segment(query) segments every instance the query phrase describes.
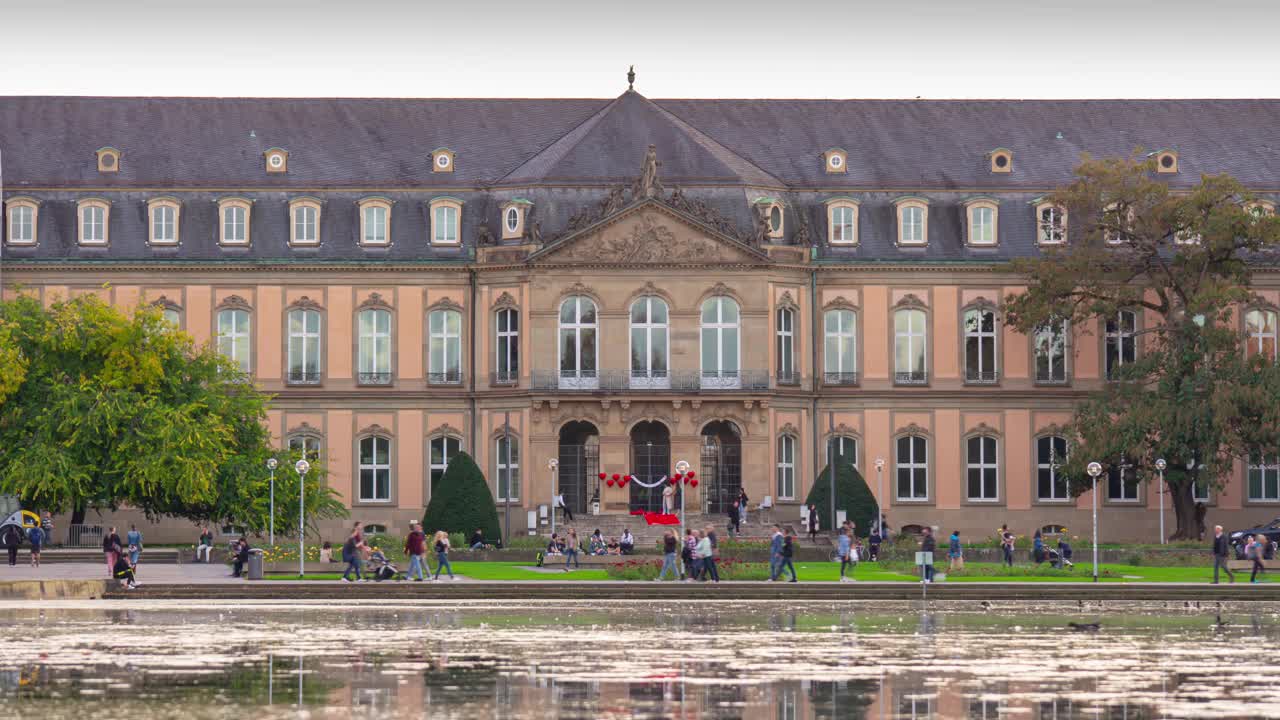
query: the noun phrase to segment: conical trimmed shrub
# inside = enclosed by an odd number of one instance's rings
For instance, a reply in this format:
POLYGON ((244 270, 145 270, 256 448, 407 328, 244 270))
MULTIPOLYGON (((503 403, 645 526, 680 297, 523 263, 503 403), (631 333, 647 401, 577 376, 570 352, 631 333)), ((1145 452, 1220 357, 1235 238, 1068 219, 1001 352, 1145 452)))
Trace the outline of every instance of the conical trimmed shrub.
POLYGON ((482 528, 486 541, 495 541, 501 537, 499 518, 493 496, 481 471, 469 454, 465 452, 458 452, 451 459, 432 496, 423 520, 423 529, 429 536, 439 530, 454 533, 462 533, 469 538, 476 528, 482 528))
MULTIPOLYGON (((855 522, 857 534, 864 537, 868 535, 874 518, 876 505, 874 496, 862 476, 854 466, 854 458, 841 455, 835 456, 836 476, 836 495, 837 509, 846 511, 846 518, 855 522)), ((832 514, 830 492, 831 481, 828 468, 824 468, 812 487, 804 505, 814 504, 818 510, 821 526, 829 530, 832 514)))

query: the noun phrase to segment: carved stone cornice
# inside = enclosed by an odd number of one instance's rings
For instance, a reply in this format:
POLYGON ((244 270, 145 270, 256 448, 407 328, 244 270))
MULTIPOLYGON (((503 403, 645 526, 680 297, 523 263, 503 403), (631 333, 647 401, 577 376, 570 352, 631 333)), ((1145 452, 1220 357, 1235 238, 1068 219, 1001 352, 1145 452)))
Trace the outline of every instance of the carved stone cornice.
POLYGON ((171 300, 164 295, 161 295, 150 303, 153 307, 168 309, 180 310, 181 306, 177 303, 171 300))
POLYGON ((461 431, 451 426, 447 421, 428 431, 425 435, 429 438, 441 437, 442 436, 453 437, 461 439, 464 435, 461 431))
POLYGON ((907 293, 895 303, 895 308, 915 308, 926 309, 928 306, 920 297, 913 293, 907 293))
POLYGON ((665 290, 657 286, 651 281, 647 281, 644 286, 634 293, 632 295, 628 303, 628 307, 640 298, 648 296, 661 298, 666 304, 669 311, 675 311, 675 305, 673 297, 665 290))
POLYGON ((581 295, 592 298, 599 306, 599 297, 594 289, 579 282, 573 284, 561 290, 561 298, 572 296, 581 295))
POLYGON ((797 438, 800 434, 798 429, 790 421, 781 426, 778 430, 778 435, 790 435, 797 438))
POLYGON ((315 310, 319 311, 324 309, 321 305, 309 297, 304 295, 298 298, 289 304, 286 309, 290 310, 295 309, 315 310))
POLYGON ((823 307, 823 310, 844 309, 853 310, 857 310, 857 306, 853 303, 843 296, 838 296, 827 302, 823 307))
POLYGON ((827 437, 831 438, 838 437, 858 437, 859 433, 851 427, 842 422, 829 432, 827 433, 827 437))
POLYGON ((230 295, 225 298, 218 304, 217 309, 236 309, 248 311, 252 311, 252 306, 241 295, 230 295))
POLYGON ((507 308, 518 309, 519 305, 515 298, 508 291, 503 291, 493 303, 491 309, 496 311, 497 310, 507 308))
POLYGON ((376 423, 374 423, 358 431, 355 437, 360 438, 369 436, 394 437, 394 433, 389 429, 376 423))
POLYGON ((324 435, 319 429, 312 426, 304 420, 302 423, 288 430, 287 437, 300 436, 309 436, 318 438, 324 435))
POLYGON ((438 300, 430 306, 429 305, 428 311, 448 310, 461 312, 464 308, 450 297, 445 297, 438 300))
POLYGON ((996 310, 998 306, 997 304, 984 296, 979 296, 965 305, 963 309, 985 309, 996 310))
POLYGON ((924 428, 913 422, 905 426, 898 428, 895 434, 899 436, 906 435, 928 436, 930 433, 924 428))
POLYGON ((783 292, 782 296, 778 300, 776 304, 778 308, 786 308, 795 310, 798 309, 798 305, 795 301, 789 289, 783 292))
POLYGON ((1036 437, 1053 436, 1057 436, 1066 439, 1070 439, 1070 431, 1069 427, 1056 423, 1051 423, 1042 427, 1035 433, 1036 437))
POLYGON ((372 292, 357 306, 357 310, 372 309, 391 309, 391 305, 383 297, 379 292, 372 292))
POLYGON ((1000 437, 1002 433, 997 429, 988 425, 984 422, 980 422, 969 430, 967 434, 973 436, 985 436, 1000 437))

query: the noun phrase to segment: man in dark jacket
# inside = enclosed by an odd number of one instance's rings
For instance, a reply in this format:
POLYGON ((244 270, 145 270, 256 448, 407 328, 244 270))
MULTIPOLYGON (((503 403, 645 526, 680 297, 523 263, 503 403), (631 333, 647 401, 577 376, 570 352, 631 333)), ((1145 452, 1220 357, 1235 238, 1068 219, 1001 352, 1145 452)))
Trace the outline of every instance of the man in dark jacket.
POLYGON ((1230 549, 1230 545, 1221 525, 1216 525, 1214 529, 1214 537, 1212 548, 1214 567, 1214 573, 1213 584, 1219 584, 1219 569, 1225 571, 1231 583, 1234 583, 1234 574, 1228 566, 1228 560, 1230 549))
POLYGON ((924 577, 924 582, 929 583, 933 581, 934 573, 934 569, 931 558, 936 549, 936 541, 930 527, 924 527, 921 543, 921 552, 930 554, 926 559, 923 567, 924 577))
POLYGON ((237 542, 235 549, 235 559, 233 565, 233 577, 241 577, 244 572, 248 562, 250 553, 250 546, 246 537, 242 536, 237 542))
POLYGON ((8 554, 8 563, 11 567, 16 566, 17 562, 18 549, 22 542, 22 534, 20 529, 14 525, 10 525, 5 528, 2 536, 0 536, 0 544, 4 545, 8 554))
POLYGON ((410 559, 410 565, 405 577, 412 578, 416 581, 423 581, 424 575, 424 570, 429 570, 426 566, 425 556, 426 548, 426 540, 425 535, 417 523, 412 523, 411 530, 407 537, 404 548, 405 553, 410 559), (413 577, 416 571, 417 576, 413 577))

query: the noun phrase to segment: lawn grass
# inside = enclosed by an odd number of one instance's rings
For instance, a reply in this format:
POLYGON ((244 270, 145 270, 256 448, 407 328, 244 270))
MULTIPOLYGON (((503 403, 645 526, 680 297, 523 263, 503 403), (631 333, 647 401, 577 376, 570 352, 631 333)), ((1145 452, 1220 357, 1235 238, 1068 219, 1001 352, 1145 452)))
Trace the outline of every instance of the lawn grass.
MULTIPOLYGON (((454 573, 474 580, 493 581, 599 581, 609 579, 604 569, 589 568, 575 570, 569 573, 542 571, 519 562, 478 562, 460 561, 453 564, 454 573)), ((1212 569, 1205 567, 1157 567, 1102 564, 1100 582, 1116 582, 1209 583, 1212 579, 1212 569)), ((969 563, 969 568, 985 570, 981 575, 948 575, 946 582, 1092 582, 1092 568, 1087 565, 1077 565, 1074 571, 1066 574, 1042 575, 1000 575, 998 563, 969 563)), ((907 573, 897 568, 885 569, 874 563, 860 563, 852 575, 857 581, 918 582, 920 576, 907 573)), ((835 582, 839 577, 839 564, 834 562, 805 562, 796 564, 799 581, 835 582)), ((341 573, 313 573, 305 576, 306 580, 338 580, 341 573)), ((290 574, 267 575, 267 580, 296 580, 298 576, 290 574)), ((1237 573, 1238 581, 1247 582, 1247 573, 1237 573)), ((945 564, 936 567, 939 573, 945 572, 945 564)))

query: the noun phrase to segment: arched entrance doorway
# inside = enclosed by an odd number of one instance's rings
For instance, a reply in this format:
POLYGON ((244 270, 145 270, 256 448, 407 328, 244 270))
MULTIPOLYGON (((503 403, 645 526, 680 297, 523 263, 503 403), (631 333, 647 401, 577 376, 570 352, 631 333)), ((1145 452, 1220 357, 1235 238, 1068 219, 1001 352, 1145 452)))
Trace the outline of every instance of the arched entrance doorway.
POLYGON ((741 475, 741 436, 739 428, 733 422, 718 420, 707 424, 702 431, 701 463, 706 511, 710 514, 724 514, 738 497, 742 486, 741 475))
MULTIPOLYGON (((670 434, 668 428, 660 422, 652 421, 644 421, 633 427, 631 433, 631 472, 641 481, 646 484, 652 484, 665 476, 670 476, 670 434)), ((662 512, 662 485, 651 488, 642 487, 637 483, 630 483, 629 509, 633 511, 662 512)))
POLYGON ((574 513, 586 513, 591 494, 598 498, 599 446, 599 432, 592 423, 584 421, 572 421, 562 426, 559 436, 558 490, 563 494, 566 506, 574 513))

